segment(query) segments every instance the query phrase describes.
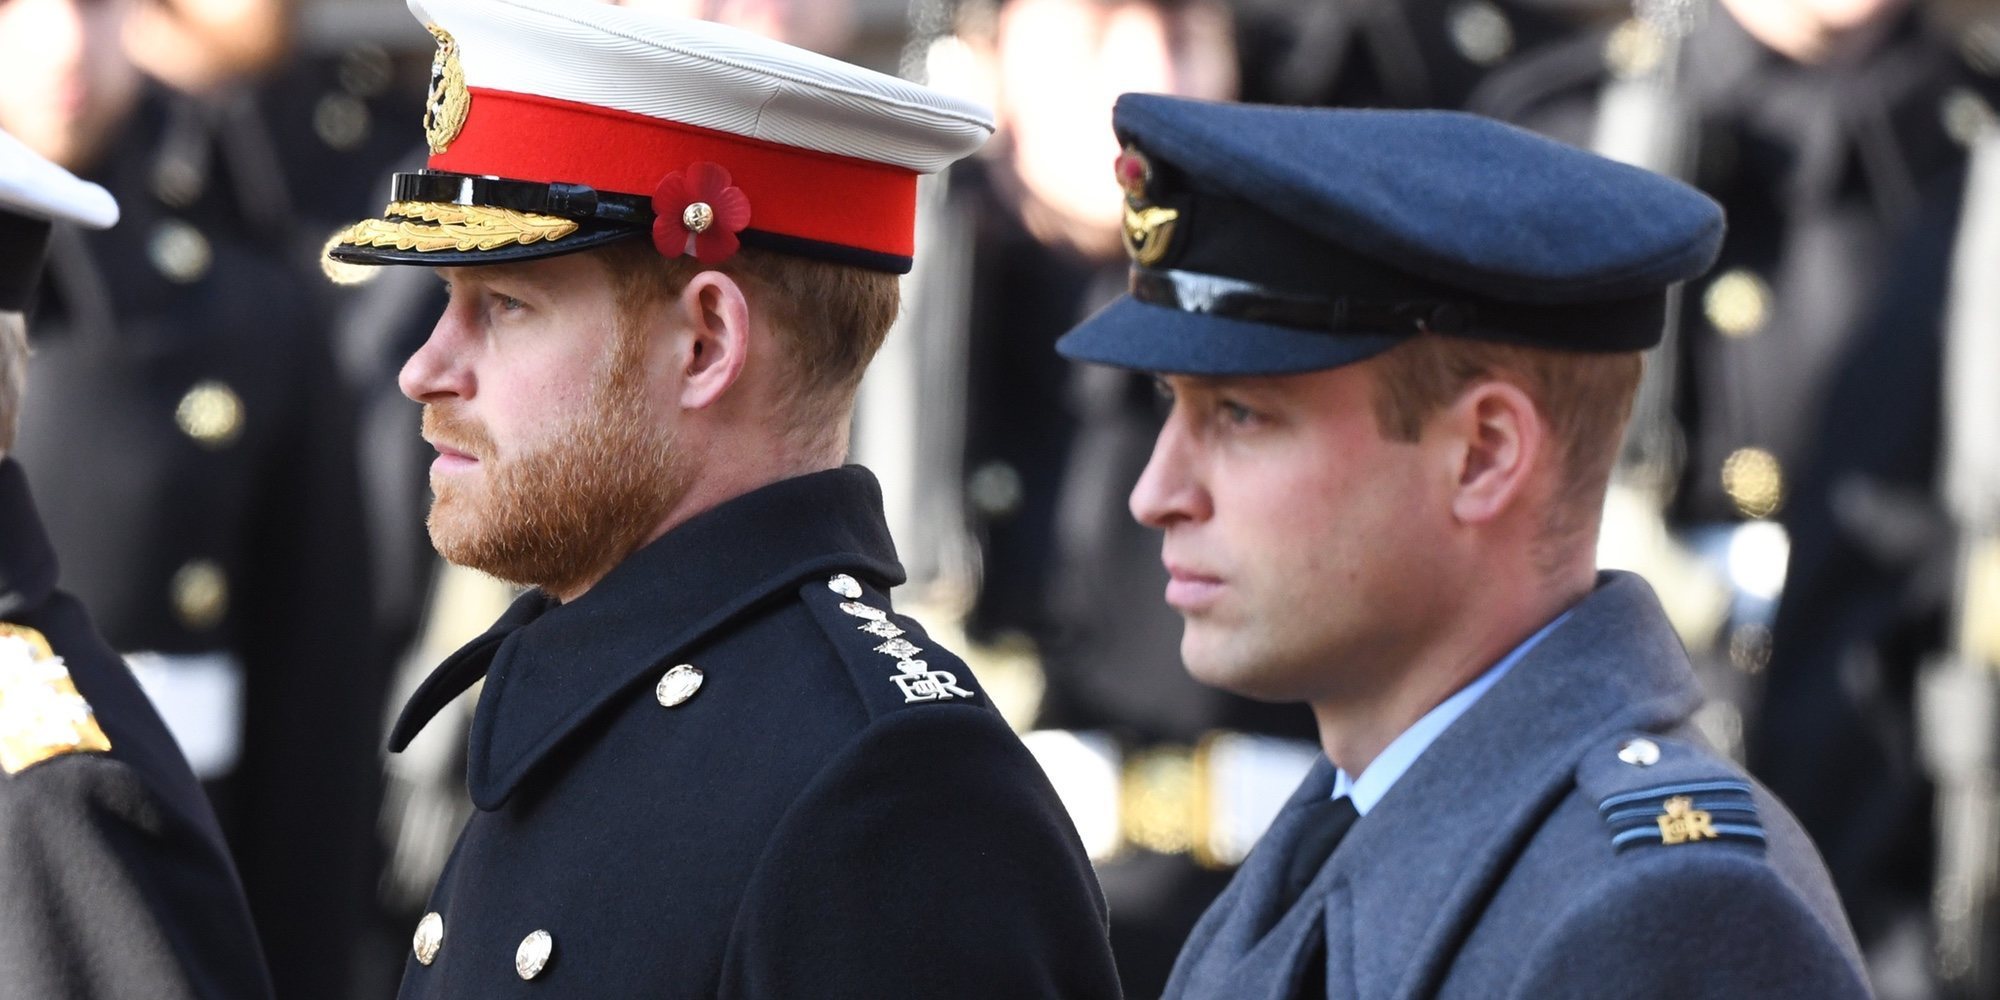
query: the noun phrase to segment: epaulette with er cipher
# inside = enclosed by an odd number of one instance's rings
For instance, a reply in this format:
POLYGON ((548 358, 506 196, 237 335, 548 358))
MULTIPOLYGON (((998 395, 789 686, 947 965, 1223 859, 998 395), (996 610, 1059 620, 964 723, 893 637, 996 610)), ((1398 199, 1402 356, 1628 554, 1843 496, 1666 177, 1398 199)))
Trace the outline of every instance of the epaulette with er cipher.
POLYGON ((111 745, 60 656, 55 653, 45 636, 33 628, 0 622, 0 772, 13 776, 43 761, 77 752, 109 752, 111 745))
POLYGON ((1729 843, 1762 851, 1767 838, 1758 816, 1752 784, 1731 765, 1713 753, 1692 744, 1652 734, 1628 734, 1586 755, 1578 770, 1579 789, 1596 802, 1616 853, 1645 848, 1674 848, 1711 843, 1729 843))
POLYGON ((824 581, 811 581, 802 586, 800 595, 848 668, 871 717, 921 704, 988 704, 975 685, 968 670, 956 656, 934 645, 915 622, 889 612, 887 597, 848 574, 837 574, 824 581))

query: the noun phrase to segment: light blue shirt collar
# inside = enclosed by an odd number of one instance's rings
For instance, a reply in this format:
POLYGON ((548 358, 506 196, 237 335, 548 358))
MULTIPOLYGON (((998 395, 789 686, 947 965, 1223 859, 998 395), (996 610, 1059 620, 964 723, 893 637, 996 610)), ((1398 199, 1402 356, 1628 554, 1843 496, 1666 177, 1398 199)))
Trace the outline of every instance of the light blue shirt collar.
POLYGON ((1350 797, 1359 815, 1366 815, 1415 762, 1423 752, 1531 650, 1570 616, 1571 611, 1565 611, 1527 639, 1477 678, 1427 713, 1390 743, 1364 770, 1358 779, 1352 778, 1343 770, 1336 769, 1332 798, 1350 797))

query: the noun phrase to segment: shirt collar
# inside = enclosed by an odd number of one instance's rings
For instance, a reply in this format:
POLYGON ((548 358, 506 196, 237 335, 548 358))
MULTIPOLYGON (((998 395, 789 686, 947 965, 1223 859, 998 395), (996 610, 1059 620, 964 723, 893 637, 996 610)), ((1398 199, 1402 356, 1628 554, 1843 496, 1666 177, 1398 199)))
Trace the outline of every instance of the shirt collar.
POLYGON ((1366 815, 1439 736, 1467 711, 1533 648, 1571 616, 1573 609, 1564 612, 1545 625, 1470 683, 1428 712, 1391 742, 1364 770, 1358 778, 1351 778, 1344 770, 1336 769, 1332 798, 1350 797, 1359 815, 1366 815))

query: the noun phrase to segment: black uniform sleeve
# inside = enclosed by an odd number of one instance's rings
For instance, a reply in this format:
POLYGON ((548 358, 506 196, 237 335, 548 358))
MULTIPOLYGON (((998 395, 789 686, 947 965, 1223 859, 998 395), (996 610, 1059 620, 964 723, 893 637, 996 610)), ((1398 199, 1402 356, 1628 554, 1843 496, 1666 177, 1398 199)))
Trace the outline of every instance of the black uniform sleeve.
POLYGON ((1587 896, 1571 903, 1538 942, 1523 978, 1505 995, 1522 1000, 1595 1000, 1605 997, 1639 1000, 1867 1000, 1871 995, 1862 973, 1845 956, 1835 937, 1758 852, 1716 845, 1695 845, 1685 848, 1653 848, 1644 858, 1631 858, 1587 896))
POLYGON ((136 772, 109 756, 78 754, 45 762, 0 781, 0 998, 7 1000, 249 1000, 269 997, 253 928, 244 920, 232 873, 204 836, 155 799, 136 772))
POLYGON ((873 725, 814 781, 781 825, 743 898, 725 967, 723 997, 732 1000, 787 998, 1116 999, 1119 995, 1101 893, 1073 829, 1041 770, 997 715, 982 707, 937 705, 892 713, 873 725))

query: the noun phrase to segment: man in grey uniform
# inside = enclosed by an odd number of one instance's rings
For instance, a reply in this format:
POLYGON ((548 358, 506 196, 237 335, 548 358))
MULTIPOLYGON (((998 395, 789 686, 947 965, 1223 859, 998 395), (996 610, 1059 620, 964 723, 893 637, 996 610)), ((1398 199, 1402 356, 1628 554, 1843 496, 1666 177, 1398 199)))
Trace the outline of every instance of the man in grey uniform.
POLYGON ((1687 720, 1702 699, 1683 651, 1643 580, 1593 568, 1599 509, 1646 348, 1660 339, 1669 289, 1711 265, 1725 229, 1715 203, 1681 184, 1467 114, 1288 110, 1127 94, 1116 110, 1132 291, 1063 339, 1066 357, 1157 373, 1172 409, 1129 504, 1137 519, 1163 531, 1168 601, 1185 619, 1181 656, 1196 679, 1261 699, 1309 703, 1325 753, 1180 954, 1167 998, 1394 997, 1866 997, 1869 988, 1821 860, 1781 803, 1696 737, 1687 720))

